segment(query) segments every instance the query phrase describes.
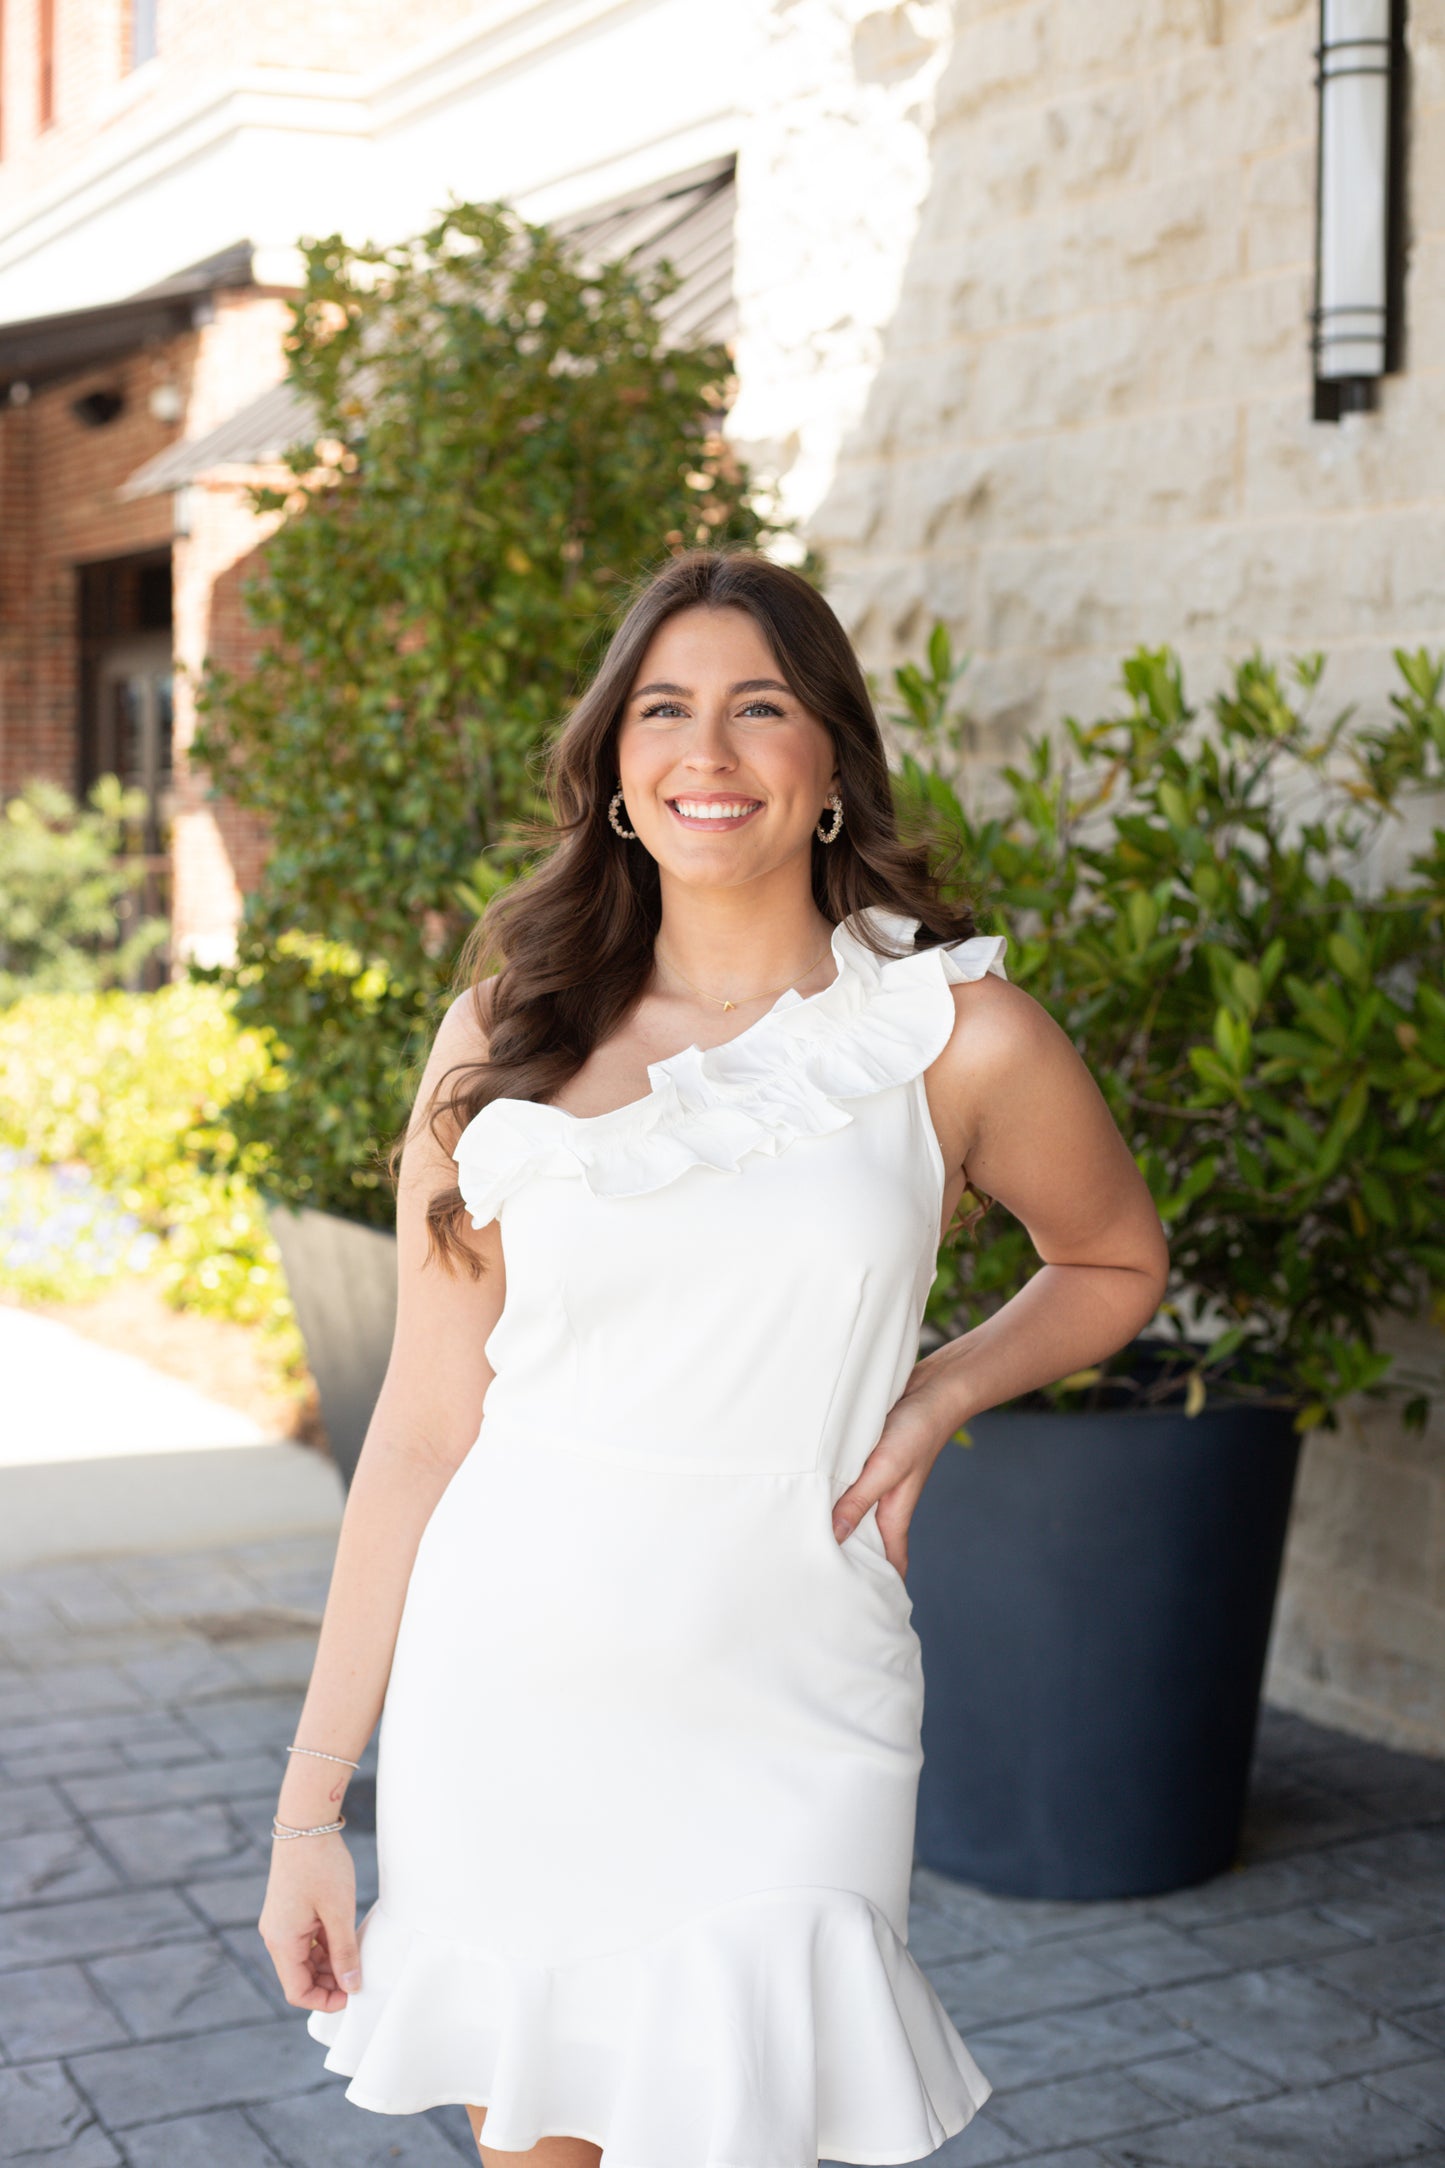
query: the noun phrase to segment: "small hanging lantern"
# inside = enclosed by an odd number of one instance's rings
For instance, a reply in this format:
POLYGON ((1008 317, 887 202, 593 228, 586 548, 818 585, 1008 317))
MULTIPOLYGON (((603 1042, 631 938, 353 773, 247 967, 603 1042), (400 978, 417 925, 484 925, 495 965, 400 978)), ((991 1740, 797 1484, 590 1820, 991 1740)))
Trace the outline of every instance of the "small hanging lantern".
POLYGON ((1379 378, 1399 367, 1400 277, 1400 156, 1404 63, 1403 0, 1320 0, 1320 42, 1316 52, 1318 100, 1315 290, 1312 324, 1315 420, 1337 421, 1343 413, 1376 407, 1379 378))

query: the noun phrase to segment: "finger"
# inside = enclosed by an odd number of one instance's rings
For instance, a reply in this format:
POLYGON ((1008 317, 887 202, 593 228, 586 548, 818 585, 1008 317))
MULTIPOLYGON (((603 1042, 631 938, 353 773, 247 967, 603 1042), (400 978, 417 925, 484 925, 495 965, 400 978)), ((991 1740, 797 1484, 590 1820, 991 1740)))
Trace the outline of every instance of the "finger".
MULTIPOLYGON (((309 1954, 309 1964, 312 1977, 311 1994, 316 1998, 312 2006, 328 2010, 344 2007, 350 1991, 339 1982, 330 1950, 328 1937, 324 1929, 318 1934, 309 1954)), ((338 1930, 339 1935, 347 1931, 343 1928, 338 1930)))
POLYGON ((273 1952, 272 1957, 279 1984, 288 2003, 296 2007, 325 2009, 331 2007, 327 1991, 316 1983, 311 1964, 298 1954, 273 1952))
POLYGON ((359 1943, 354 1920, 334 1915, 324 1921, 325 1949, 329 1964, 327 1982, 348 1993, 357 1991, 361 1984, 359 1943))
POLYGON ((902 1577, 906 1577, 908 1558, 908 1537, 912 1519, 927 1479, 915 1469, 909 1472, 882 1495, 877 1508, 876 1525, 883 1542, 885 1555, 902 1577))
POLYGON ((832 1514, 834 1532, 840 1541, 847 1539, 867 1512, 882 1496, 896 1478, 882 1461, 876 1464, 870 1460, 853 1483, 834 1503, 832 1514))
POLYGON ((288 2002, 296 2007, 328 2011, 344 2003, 345 1997, 330 1974, 330 1967, 319 1919, 314 1919, 308 1927, 267 1944, 280 1985, 288 2002))
POLYGON ((889 1517, 886 1526, 883 1510, 880 1506, 876 1522, 886 1557, 901 1575, 906 1573, 908 1548, 908 1520, 906 1516, 900 1521, 896 1513, 889 1517))
MULTIPOLYGON (((885 1556, 902 1578, 906 1578, 908 1563, 907 1531, 905 1526, 901 1534, 892 1530, 882 1536, 885 1556)), ((881 1516, 878 1525, 882 1534, 881 1516)))

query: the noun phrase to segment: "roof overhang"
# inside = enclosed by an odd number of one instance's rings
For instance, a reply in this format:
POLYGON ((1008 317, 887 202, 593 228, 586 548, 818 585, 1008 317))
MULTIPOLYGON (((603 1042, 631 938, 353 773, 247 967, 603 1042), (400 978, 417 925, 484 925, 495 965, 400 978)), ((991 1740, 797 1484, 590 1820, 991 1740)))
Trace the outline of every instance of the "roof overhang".
POLYGON ((169 339, 191 328, 205 304, 218 290, 254 285, 252 244, 244 240, 120 301, 0 325, 0 401, 11 394, 11 388, 20 382, 33 389, 121 358, 149 344, 169 339))
MULTIPOLYGON (((552 231, 572 243, 581 262, 629 259, 641 268, 665 258, 673 263, 682 281, 659 310, 666 344, 730 340, 736 326, 733 293, 735 156, 727 154, 599 204, 547 221, 552 231)), ((315 439, 319 422, 308 400, 287 379, 269 388, 208 432, 165 448, 130 475, 116 490, 120 498, 129 499, 181 488, 225 468, 253 469, 275 463, 292 447, 315 439)))

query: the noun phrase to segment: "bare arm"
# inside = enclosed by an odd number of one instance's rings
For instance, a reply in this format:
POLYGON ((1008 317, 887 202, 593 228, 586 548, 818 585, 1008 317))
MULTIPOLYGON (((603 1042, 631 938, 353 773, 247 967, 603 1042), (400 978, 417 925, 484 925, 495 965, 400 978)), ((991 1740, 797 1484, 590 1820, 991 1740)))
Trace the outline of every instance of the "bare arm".
POLYGON ((905 1572, 909 1521, 937 1453, 969 1417, 1105 1358, 1131 1340, 1154 1316, 1167 1286, 1169 1259, 1165 1236, 1148 1189, 1087 1066, 1047 1011, 1022 989, 992 975, 954 988, 959 1022, 929 1076, 929 1097, 953 1190, 960 1174, 1022 1221, 1043 1264, 994 1316, 920 1360, 855 1484, 836 1502, 835 1530, 843 1541, 875 1500, 888 1558, 905 1572))
POLYGON ((1042 1005, 1018 988, 992 977, 954 990, 963 1016, 940 1063, 942 1088, 951 1103, 953 1135, 966 1135, 962 1161, 968 1185, 992 1197, 1022 1223, 1044 1265, 991 1319, 933 1352, 920 1366, 951 1434, 970 1416, 1103 1359, 1131 1340, 1153 1318, 1167 1286, 1170 1255, 1152 1198, 1086 1064, 1042 1005))
MULTIPOLYGON (((310 1683, 292 1737, 298 1745, 358 1760, 380 1716, 406 1592, 420 1537, 442 1493, 477 1436, 492 1372, 481 1351, 504 1306, 505 1279, 498 1223, 466 1237, 483 1270, 479 1280, 427 1257, 426 1202, 455 1179, 455 1166, 423 1118, 435 1085, 454 1064, 485 1059, 486 1045, 469 995, 454 1003, 438 1032, 413 1109, 397 1188, 398 1279, 396 1327, 388 1368, 347 1498, 310 1683)), ((290 2002, 328 2010, 346 1999, 339 1982, 355 1963, 354 1904, 346 1901, 350 1862, 341 1835, 275 1842, 270 1885, 259 1926, 290 2002), (319 1921, 330 1950, 324 1960, 309 1948, 319 1921)), ((275 1813, 284 1824, 306 1828, 337 1819, 351 1771, 335 1762, 290 1754, 275 1813)))

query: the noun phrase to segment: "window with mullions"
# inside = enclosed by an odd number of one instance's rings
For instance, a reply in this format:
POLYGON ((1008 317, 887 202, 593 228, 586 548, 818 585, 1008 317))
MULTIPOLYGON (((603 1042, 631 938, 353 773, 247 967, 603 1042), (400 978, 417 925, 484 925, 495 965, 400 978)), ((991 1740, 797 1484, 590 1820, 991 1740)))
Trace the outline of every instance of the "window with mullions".
POLYGON ((158 0, 131 0, 130 67, 135 68, 154 57, 157 50, 157 16, 158 0))
POLYGON ((55 0, 39 0, 37 28, 37 90, 38 126, 42 131, 52 125, 55 117, 55 0))

